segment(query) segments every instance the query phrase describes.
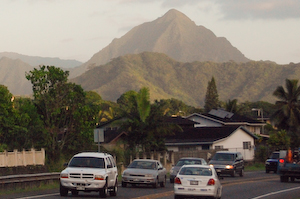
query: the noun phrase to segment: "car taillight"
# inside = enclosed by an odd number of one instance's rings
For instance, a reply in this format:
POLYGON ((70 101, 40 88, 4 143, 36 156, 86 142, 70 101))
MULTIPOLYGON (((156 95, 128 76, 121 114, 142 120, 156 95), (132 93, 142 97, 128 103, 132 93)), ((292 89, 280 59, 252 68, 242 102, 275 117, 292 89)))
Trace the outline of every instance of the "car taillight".
POLYGON ((280 159, 279 162, 280 163, 284 163, 284 159, 280 159))
POLYGON ((174 180, 174 183, 177 184, 181 184, 181 182, 180 178, 176 177, 174 180))
POLYGON ((214 179, 210 179, 207 184, 208 185, 215 185, 215 180, 214 179))

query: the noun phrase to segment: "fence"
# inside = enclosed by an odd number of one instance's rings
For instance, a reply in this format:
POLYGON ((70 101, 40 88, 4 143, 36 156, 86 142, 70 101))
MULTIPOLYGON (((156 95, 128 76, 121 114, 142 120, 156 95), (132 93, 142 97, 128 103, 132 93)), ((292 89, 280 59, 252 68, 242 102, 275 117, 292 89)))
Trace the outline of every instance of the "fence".
POLYGON ((0 167, 15 167, 19 166, 36 165, 44 165, 45 163, 45 151, 43 148, 39 151, 34 150, 36 149, 32 149, 29 151, 24 151, 26 150, 21 151, 15 150, 13 152, 3 151, 5 152, 0 152, 0 167))

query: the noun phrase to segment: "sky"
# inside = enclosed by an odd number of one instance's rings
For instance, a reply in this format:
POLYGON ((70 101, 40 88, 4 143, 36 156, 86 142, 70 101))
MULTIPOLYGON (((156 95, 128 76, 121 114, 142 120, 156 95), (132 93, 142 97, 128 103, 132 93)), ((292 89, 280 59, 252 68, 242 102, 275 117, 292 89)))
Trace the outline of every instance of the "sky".
POLYGON ((203 26, 210 30, 218 37, 224 37, 248 58, 255 61, 268 60, 281 64, 300 63, 300 0, 173 0, 0 0, 0 22, 1 26, 0 37, 0 52, 13 52, 25 55, 45 57, 58 57, 62 59, 74 59, 85 63, 96 53, 111 43, 114 38, 120 38, 134 27, 146 22, 150 22, 162 16, 170 9, 175 9, 183 13, 199 26, 203 26))

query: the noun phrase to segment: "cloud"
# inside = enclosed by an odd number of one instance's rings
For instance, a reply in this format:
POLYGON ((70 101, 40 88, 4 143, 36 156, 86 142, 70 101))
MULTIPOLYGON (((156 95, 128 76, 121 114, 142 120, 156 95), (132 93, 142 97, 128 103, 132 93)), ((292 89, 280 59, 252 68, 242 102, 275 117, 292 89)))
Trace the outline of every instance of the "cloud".
POLYGON ((245 1, 235 0, 215 0, 215 3, 219 4, 221 11, 223 14, 225 19, 283 19, 300 18, 300 0, 249 0, 245 1))

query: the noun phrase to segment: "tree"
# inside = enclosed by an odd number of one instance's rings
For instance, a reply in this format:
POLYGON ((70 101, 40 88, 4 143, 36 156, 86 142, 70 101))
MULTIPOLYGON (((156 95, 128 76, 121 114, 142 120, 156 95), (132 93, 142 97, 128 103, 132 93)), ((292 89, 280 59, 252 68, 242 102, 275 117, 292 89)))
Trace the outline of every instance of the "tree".
POLYGON ((290 137, 291 135, 292 141, 291 146, 294 147, 298 147, 299 128, 300 120, 300 103, 299 105, 300 88, 298 85, 298 80, 294 80, 286 79, 286 91, 282 86, 278 86, 276 90, 273 93, 273 95, 280 99, 275 103, 276 109, 274 113, 271 118, 275 123, 278 128, 287 130, 287 131, 290 137))
POLYGON ((290 143, 290 138, 285 130, 281 130, 277 132, 275 132, 270 134, 270 137, 268 141, 267 142, 270 147, 274 150, 285 150, 289 149, 290 143))
POLYGON ((211 81, 208 82, 208 84, 205 99, 205 104, 204 106, 205 112, 209 112, 210 110, 219 108, 220 101, 219 103, 219 101, 217 89, 214 77, 212 77, 211 81))
POLYGON ((86 98, 85 97, 86 94, 83 90, 81 86, 67 82, 69 73, 53 66, 40 66, 40 69, 35 69, 26 74, 26 78, 31 81, 33 86, 34 102, 44 124, 45 130, 46 131, 45 144, 47 148, 47 154, 51 161, 55 161, 59 159, 62 151, 68 152, 68 150, 72 151, 81 149, 92 145, 92 131, 94 124, 94 112, 90 107, 85 105, 86 98))
POLYGON ((229 112, 235 113, 239 113, 240 111, 240 109, 237 103, 239 101, 236 99, 231 100, 229 99, 225 104, 225 110, 229 112))

